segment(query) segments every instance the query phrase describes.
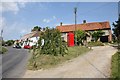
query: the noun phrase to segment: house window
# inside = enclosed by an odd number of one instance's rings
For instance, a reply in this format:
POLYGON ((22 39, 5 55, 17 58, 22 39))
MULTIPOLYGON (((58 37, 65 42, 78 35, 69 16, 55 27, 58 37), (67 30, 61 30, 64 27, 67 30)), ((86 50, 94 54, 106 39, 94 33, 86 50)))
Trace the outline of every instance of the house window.
POLYGON ((64 41, 64 37, 62 37, 62 41, 64 41))
POLYGON ((67 33, 62 33, 62 36, 65 36, 66 34, 67 33))

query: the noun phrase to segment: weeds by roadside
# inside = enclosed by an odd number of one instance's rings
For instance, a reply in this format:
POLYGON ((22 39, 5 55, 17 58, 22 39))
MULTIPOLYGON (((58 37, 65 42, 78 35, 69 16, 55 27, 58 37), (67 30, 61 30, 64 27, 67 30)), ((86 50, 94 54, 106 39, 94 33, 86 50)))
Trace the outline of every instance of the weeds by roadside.
POLYGON ((112 57, 112 62, 111 65, 112 63, 111 72, 111 78, 115 78, 116 80, 120 78, 120 52, 115 53, 112 57))
MULTIPOLYGON (((35 64, 37 64, 37 67, 35 68, 31 65, 35 62, 33 62, 33 58, 30 59, 28 65, 28 69, 32 70, 45 69, 51 68, 57 66, 57 65, 62 63, 66 61, 79 56, 80 55, 85 53, 89 51, 91 49, 89 49, 85 47, 76 46, 74 47, 69 47, 68 50, 68 54, 64 55, 65 56, 60 55, 56 56, 52 55, 42 54, 38 56, 34 59, 36 62, 35 64)), ((37 51, 39 51, 38 49, 37 51)))
POLYGON ((88 46, 92 46, 90 47, 95 46, 104 46, 104 44, 102 42, 98 41, 96 42, 92 42, 88 43, 88 46))
POLYGON ((3 53, 7 52, 7 48, 0 46, 0 54, 5 54, 3 53))

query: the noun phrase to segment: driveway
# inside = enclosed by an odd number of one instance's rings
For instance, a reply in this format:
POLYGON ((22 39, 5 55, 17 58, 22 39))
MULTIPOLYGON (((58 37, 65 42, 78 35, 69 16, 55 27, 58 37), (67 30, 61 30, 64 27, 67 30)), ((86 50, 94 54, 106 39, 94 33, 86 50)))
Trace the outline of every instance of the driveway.
POLYGON ((19 78, 24 75, 24 74, 27 69, 26 65, 28 61, 28 57, 29 59, 28 54, 28 50, 22 49, 18 49, 10 47, 7 47, 8 50, 7 53, 2 55, 2 65, 1 64, 0 66, 2 66, 2 76, 4 78, 19 78))
POLYGON ((109 78, 110 76, 111 69, 110 71, 111 65, 111 58, 113 54, 118 50, 110 46, 102 46, 100 47, 93 47, 93 50, 92 50, 86 54, 84 54, 76 58, 66 62, 62 64, 55 68, 47 69, 49 70, 44 70, 32 71, 28 70, 23 77, 26 78, 109 78))

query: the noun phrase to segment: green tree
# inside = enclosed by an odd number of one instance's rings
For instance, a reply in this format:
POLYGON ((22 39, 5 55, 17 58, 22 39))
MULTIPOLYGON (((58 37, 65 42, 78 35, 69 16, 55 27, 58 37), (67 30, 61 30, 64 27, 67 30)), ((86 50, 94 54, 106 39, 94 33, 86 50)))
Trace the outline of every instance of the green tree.
POLYGON ((4 43, 7 44, 9 46, 13 45, 14 44, 14 40, 9 40, 4 43))
POLYGON ((118 49, 120 49, 120 14, 117 22, 116 20, 115 23, 113 21, 113 27, 114 25, 113 31, 115 36, 116 36, 118 44, 118 49))
POLYGON ((42 28, 38 26, 36 26, 30 31, 41 31, 42 28))
POLYGON ((119 13, 118 21, 115 21, 115 23, 113 22, 114 29, 113 29, 115 37, 116 36, 118 44, 118 61, 117 59, 118 63, 118 73, 117 71, 118 75, 117 73, 116 78, 120 79, 120 15, 119 13))
POLYGON ((78 30, 74 33, 76 33, 77 41, 77 45, 81 45, 79 44, 83 45, 83 41, 86 39, 86 35, 85 31, 79 30, 78 30))
POLYGON ((98 40, 100 37, 101 36, 106 33, 101 30, 97 30, 99 31, 93 31, 95 32, 91 33, 92 35, 92 39, 93 37, 95 42, 98 41, 98 40))
POLYGON ((61 36, 59 31, 55 29, 49 29, 48 26, 45 30, 45 32, 41 32, 40 35, 40 37, 38 43, 38 49, 36 49, 36 45, 34 46, 33 47, 32 61, 32 65, 34 69, 37 69, 38 63, 37 65, 36 59, 40 54, 55 55, 53 56, 61 55, 63 56, 68 53, 65 51, 67 51, 67 47, 66 44, 62 41, 61 36), (44 45, 42 45, 42 40, 44 40, 44 45))
POLYGON ((53 28, 54 29, 50 29, 47 27, 45 31, 46 32, 41 33, 40 38, 38 44, 39 44, 39 48, 43 48, 39 50, 42 50, 39 52, 43 54, 47 54, 56 55, 54 56, 60 55, 64 56, 67 52, 65 51, 67 51, 67 47, 65 43, 65 42, 62 41, 61 34, 59 31, 53 28), (41 42, 42 38, 44 40, 44 44, 45 45, 41 46, 41 42))

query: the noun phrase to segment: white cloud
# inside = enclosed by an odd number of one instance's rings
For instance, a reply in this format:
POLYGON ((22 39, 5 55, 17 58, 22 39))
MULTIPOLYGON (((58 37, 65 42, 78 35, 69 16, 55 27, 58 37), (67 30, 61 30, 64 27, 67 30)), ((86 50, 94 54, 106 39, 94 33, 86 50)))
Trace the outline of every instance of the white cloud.
POLYGON ((56 16, 53 16, 53 19, 56 19, 56 16))
POLYGON ((52 16, 52 18, 48 19, 43 19, 43 22, 48 23, 56 19, 56 16, 52 16))
POLYGON ((15 14, 17 14, 20 9, 20 8, 24 8, 26 4, 26 2, 1 2, 0 5, 1 5, 0 8, 0 12, 3 12, 1 13, 10 11, 13 12, 15 14))
POLYGON ((18 24, 18 22, 14 22, 9 24, 7 23, 6 18, 1 14, 4 14, 4 12, 11 12, 15 14, 17 14, 20 10, 20 9, 25 7, 27 2, 1 2, 0 5, 0 32, 3 28, 3 35, 5 39, 7 39, 11 38, 11 39, 16 37, 16 38, 20 35, 22 35, 28 32, 29 32, 29 28, 28 30, 27 27, 26 28, 24 24, 19 22, 18 24), (24 30, 25 28, 26 30, 24 30))
POLYGON ((22 29, 20 33, 23 34, 27 33, 29 32, 25 29, 22 29))
POLYGON ((18 22, 14 22, 14 23, 8 25, 8 23, 5 28, 4 26, 3 36, 5 40, 12 39, 19 39, 20 37, 21 36, 22 36, 30 32, 31 28, 30 27, 26 27, 28 26, 23 23, 18 22), (9 36, 9 37, 8 38, 8 36, 9 36))
POLYGON ((21 8, 24 8, 27 2, 20 2, 18 3, 21 8))
MULTIPOLYGON (((10 11, 14 13, 15 14, 17 14, 20 9, 20 8, 24 8, 26 3, 27 2, 1 2, 0 5, 0 32, 1 30, 2 29, 6 27, 7 27, 8 29, 7 24, 5 17, 2 16, 3 13, 6 12, 10 11)), ((10 29, 16 28, 12 26, 18 26, 14 23, 15 24, 11 25, 10 29)))
POLYGON ((0 5, 0 30, 4 28, 5 27, 7 23, 5 17, 2 16, 3 13, 6 12, 10 11, 14 13, 15 14, 17 14, 20 9, 20 8, 24 8, 26 3, 27 2, 1 2, 0 5))
POLYGON ((30 32, 29 31, 28 27, 24 27, 27 26, 22 23, 18 22, 14 22, 14 23, 8 26, 7 24, 6 27, 4 29, 6 33, 11 33, 16 32, 22 34, 30 32))
POLYGON ((52 20, 47 19, 43 19, 43 22, 48 23, 52 20))
POLYGON ((3 12, 10 11, 14 12, 15 15, 19 10, 19 9, 18 5, 14 2, 8 3, 10 2, 5 2, 3 3, 2 4, 2 10, 1 11, 3 12))

